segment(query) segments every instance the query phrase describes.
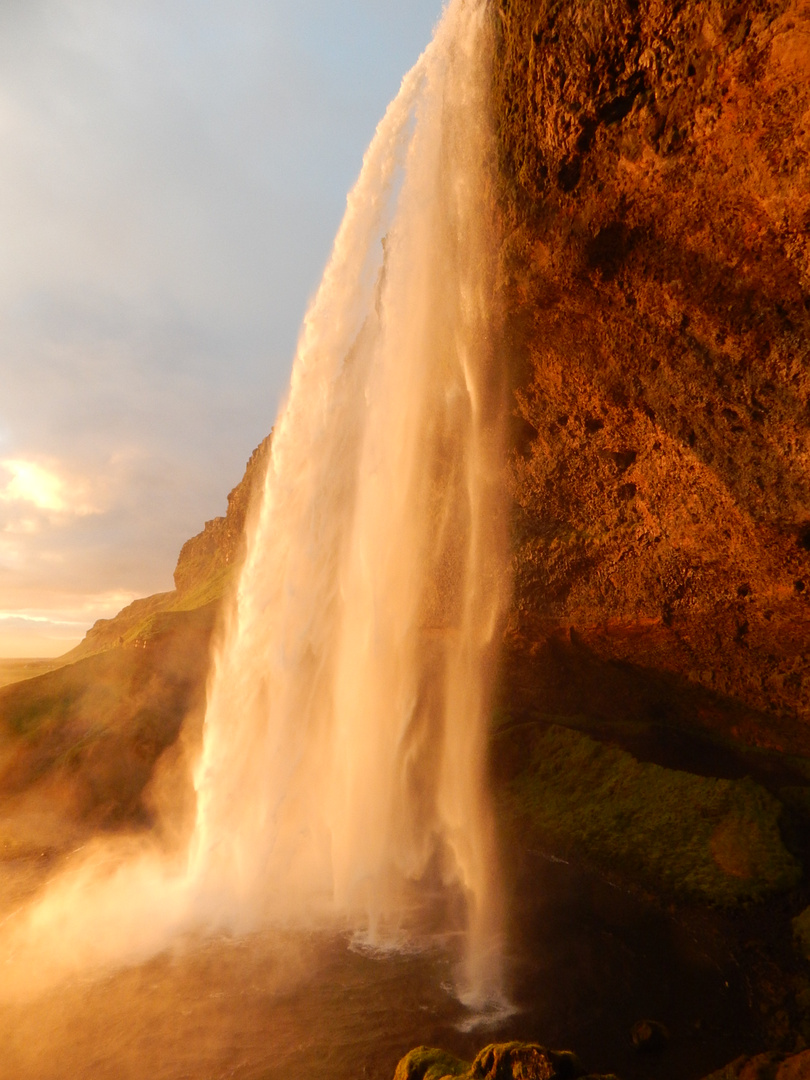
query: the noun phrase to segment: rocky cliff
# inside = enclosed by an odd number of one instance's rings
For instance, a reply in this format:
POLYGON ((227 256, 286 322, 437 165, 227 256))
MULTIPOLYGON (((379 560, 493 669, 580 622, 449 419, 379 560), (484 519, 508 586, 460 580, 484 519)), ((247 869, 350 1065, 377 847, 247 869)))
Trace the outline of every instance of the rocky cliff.
POLYGON ((494 104, 501 161, 502 273, 508 328, 503 350, 515 377, 515 600, 509 628, 513 680, 528 701, 543 697, 548 711, 610 713, 618 699, 631 699, 648 720, 698 724, 760 746, 810 752, 810 82, 810 6, 797 0, 654 2, 627 0, 498 0, 494 104))
MULTIPOLYGON (((576 1055, 569 1051, 556 1052, 534 1043, 509 1042, 490 1044, 480 1052, 471 1064, 441 1050, 423 1046, 412 1051, 399 1061, 393 1080, 505 1080, 619 1080, 613 1075, 598 1075, 587 1071, 576 1055)), ((796 1054, 766 1053, 751 1058, 741 1057, 710 1076, 705 1080, 802 1080, 810 1074, 810 1050, 796 1054)))
POLYGON ((245 527, 252 498, 262 481, 272 436, 272 432, 252 453, 241 481, 228 495, 226 515, 206 522, 203 531, 186 542, 181 549, 173 576, 178 597, 189 599, 193 597, 202 598, 215 589, 215 583, 241 565, 245 552, 245 527))
MULTIPOLYGON (((799 1, 492 0, 496 30, 493 105, 500 160, 497 196, 502 225, 499 308, 505 315, 499 354, 512 379, 514 589, 493 752, 493 778, 505 851, 517 864, 533 844, 555 861, 581 861, 671 903, 701 904, 696 926, 711 905, 770 904, 763 915, 712 916, 747 990, 738 1028, 775 1052, 734 1063, 717 1077, 784 1078, 806 1076, 807 1055, 784 1056, 810 1041, 810 976, 790 937, 810 924, 810 894, 799 864, 810 865, 810 761, 747 753, 746 746, 810 756, 810 6, 799 1), (715 740, 679 743, 674 734, 715 740)), ((60 814, 97 826, 149 821, 148 781, 186 716, 201 715, 210 638, 222 597, 243 556, 247 512, 269 449, 268 439, 254 453, 222 516, 182 547, 172 592, 141 600, 93 628, 63 668, 0 690, 0 855, 20 857, 17 802, 38 791, 60 814)), ((473 1064, 420 1050, 402 1061, 402 1077, 579 1075, 574 1060, 535 1048, 526 1053, 481 1055, 473 1064)), ((37 834, 24 851, 46 846, 37 834)))

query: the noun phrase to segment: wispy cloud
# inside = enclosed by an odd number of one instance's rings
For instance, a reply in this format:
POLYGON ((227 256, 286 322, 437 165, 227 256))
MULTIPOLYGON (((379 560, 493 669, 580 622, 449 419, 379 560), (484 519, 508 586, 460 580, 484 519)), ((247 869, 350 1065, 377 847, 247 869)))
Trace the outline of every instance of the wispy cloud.
POLYGON ((8 596, 12 604, 28 599, 29 607, 0 609, 0 656, 13 657, 58 656, 71 648, 81 640, 90 625, 131 603, 136 597, 136 593, 120 591, 101 593, 74 593, 68 592, 27 590, 23 593, 12 593, 8 596))
POLYGON ((30 615, 22 613, 10 613, 0 611, 0 625, 4 629, 15 629, 26 628, 32 623, 35 627, 46 626, 56 628, 66 628, 74 633, 80 633, 84 625, 84 620, 69 620, 59 617, 49 617, 42 615, 30 615))

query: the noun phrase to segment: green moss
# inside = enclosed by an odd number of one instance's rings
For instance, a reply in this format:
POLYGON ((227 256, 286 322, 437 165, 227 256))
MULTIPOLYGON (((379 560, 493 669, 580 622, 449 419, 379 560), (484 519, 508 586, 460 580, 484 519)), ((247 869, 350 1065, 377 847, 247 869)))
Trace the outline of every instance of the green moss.
MULTIPOLYGON (((445 1080, 452 1077, 461 1080, 519 1080, 530 1077, 553 1077, 557 1080, 575 1080, 586 1075, 586 1070, 576 1055, 568 1051, 555 1052, 535 1043, 513 1042, 489 1044, 480 1051, 472 1064, 460 1060, 442 1050, 421 1046, 410 1052, 399 1062, 393 1080, 445 1080)), ((612 1076, 599 1076, 588 1073, 592 1080, 617 1080, 612 1076)))
POLYGON ((120 644, 129 645, 137 643, 146 643, 159 636, 173 633, 181 617, 194 613, 203 613, 203 609, 220 600, 233 576, 233 569, 228 569, 195 591, 168 607, 151 613, 130 627, 121 637, 120 644))
POLYGON ((99 628, 94 628, 80 645, 62 660, 69 662, 110 651, 121 646, 143 645, 158 636, 172 632, 174 624, 172 620, 183 614, 200 611, 221 601, 237 579, 239 567, 236 563, 213 571, 187 591, 160 594, 137 601, 110 620, 102 621, 99 628))
POLYGON ((171 610, 178 611, 193 610, 223 598, 236 578, 238 569, 237 564, 231 564, 217 570, 209 577, 198 583, 194 588, 180 596, 172 606, 171 610))
POLYGON ((440 1049, 420 1046, 410 1052, 400 1060, 395 1072, 394 1080, 442 1080, 446 1077, 457 1077, 469 1072, 471 1065, 440 1049))
POLYGON ((540 840, 555 849, 584 855, 599 865, 622 872, 639 884, 669 895, 726 905, 755 900, 797 884, 802 871, 798 863, 784 847, 778 827, 781 804, 751 779, 733 781, 702 777, 641 762, 622 750, 601 744, 579 732, 554 725, 536 736, 527 765, 509 785, 504 797, 507 815, 527 818, 540 840))
POLYGON ((79 765, 87 751, 101 740, 110 736, 109 730, 96 726, 83 734, 74 741, 53 759, 52 766, 72 768, 79 765))
POLYGON ((20 736, 32 736, 38 732, 46 722, 51 726, 57 726, 67 717, 78 694, 73 688, 60 688, 54 693, 50 693, 46 690, 33 694, 29 697, 23 696, 12 698, 3 711, 3 719, 13 733, 20 736))

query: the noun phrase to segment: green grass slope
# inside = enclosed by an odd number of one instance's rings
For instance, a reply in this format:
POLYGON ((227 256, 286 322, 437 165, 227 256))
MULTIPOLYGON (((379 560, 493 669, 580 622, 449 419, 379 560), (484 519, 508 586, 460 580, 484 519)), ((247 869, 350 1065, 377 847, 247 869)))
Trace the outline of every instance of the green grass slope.
POLYGON ((71 816, 101 824, 143 817, 142 795, 161 753, 176 740, 183 719, 203 704, 211 636, 219 606, 215 603, 187 612, 166 612, 153 616, 149 637, 101 652, 42 675, 0 689, 0 803, 35 788, 48 789, 71 816))

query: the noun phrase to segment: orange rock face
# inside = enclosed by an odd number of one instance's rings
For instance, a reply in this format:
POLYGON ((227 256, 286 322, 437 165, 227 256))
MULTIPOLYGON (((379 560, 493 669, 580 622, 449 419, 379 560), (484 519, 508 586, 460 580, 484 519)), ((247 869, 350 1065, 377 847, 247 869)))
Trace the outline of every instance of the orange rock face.
POLYGON ((229 493, 226 515, 206 522, 203 531, 187 541, 181 549, 174 575, 175 586, 179 595, 186 594, 229 566, 240 563, 244 556, 246 522, 251 500, 262 480, 272 438, 270 434, 253 452, 247 464, 245 474, 237 486, 229 493))
POLYGON ((584 709, 581 694, 554 688, 548 651, 587 681, 612 664, 611 678, 658 680, 650 705, 750 743, 810 754, 810 4, 797 1, 658 3, 500 0, 494 96, 502 172, 504 355, 514 373, 516 451, 512 465, 515 506, 515 601, 509 634, 517 683, 537 694, 549 691, 551 708, 584 709))

